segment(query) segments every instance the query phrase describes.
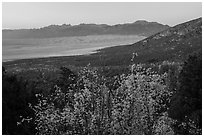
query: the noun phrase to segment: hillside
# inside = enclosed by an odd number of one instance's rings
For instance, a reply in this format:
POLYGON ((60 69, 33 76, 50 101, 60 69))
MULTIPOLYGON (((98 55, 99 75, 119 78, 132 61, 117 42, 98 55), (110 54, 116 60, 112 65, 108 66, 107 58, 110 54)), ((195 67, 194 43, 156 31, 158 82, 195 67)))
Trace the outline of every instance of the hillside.
POLYGON ((201 53, 202 49, 202 18, 199 18, 194 20, 180 24, 163 31, 149 37, 143 40, 131 45, 121 46, 108 48, 100 50, 100 55, 108 58, 109 59, 105 61, 109 64, 116 64, 112 61, 116 61, 121 64, 122 63, 126 64, 130 63, 130 59, 132 55, 132 53, 137 53, 138 56, 136 57, 134 61, 138 63, 141 62, 147 62, 151 63, 166 60, 180 60, 180 61, 184 59, 190 54, 194 52, 200 51, 201 53))
POLYGON ((202 17, 182 24, 177 25, 166 30, 158 33, 147 38, 134 44, 114 47, 102 49, 95 53, 90 55, 70 56, 54 57, 33 59, 29 59, 19 60, 8 62, 3 62, 3 65, 8 68, 18 69, 23 68, 36 68, 40 67, 57 68, 60 66, 70 65, 79 66, 85 66, 90 63, 93 66, 120 66, 120 67, 129 65, 131 62, 132 54, 136 52, 138 56, 134 59, 134 63, 154 63, 166 60, 173 61, 182 61, 190 54, 194 52, 202 52, 202 17))
POLYGON ((166 29, 170 27, 168 25, 164 25, 156 22, 149 22, 141 20, 140 20, 133 23, 119 24, 115 25, 97 24, 85 24, 73 25, 73 26, 69 24, 57 25, 52 25, 38 29, 29 29, 9 30, 3 30, 2 33, 2 37, 3 39, 22 38, 41 38, 62 37, 77 36, 98 35, 112 34, 117 35, 132 35, 149 36, 166 29))

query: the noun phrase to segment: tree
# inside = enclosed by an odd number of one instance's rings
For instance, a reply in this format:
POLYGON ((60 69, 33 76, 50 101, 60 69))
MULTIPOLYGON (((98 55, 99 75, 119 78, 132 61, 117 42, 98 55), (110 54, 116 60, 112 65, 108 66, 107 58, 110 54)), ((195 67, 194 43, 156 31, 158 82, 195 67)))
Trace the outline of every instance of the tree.
POLYGON ((166 114, 167 108, 172 92, 169 92, 165 84, 166 74, 160 75, 155 72, 153 72, 150 68, 146 69, 139 65, 132 65, 132 73, 127 76, 123 76, 122 80, 121 85, 115 92, 115 96, 113 100, 113 112, 112 132, 115 134, 173 134, 168 122, 170 120, 166 114), (161 129, 161 127, 165 127, 168 132, 164 132, 164 129, 161 129))
POLYGON ((168 112, 170 117, 176 120, 178 120, 177 121, 174 127, 176 133, 179 134, 200 134, 201 132, 200 133, 202 126, 202 54, 200 53, 196 53, 198 54, 190 55, 189 57, 185 62, 179 76, 179 86, 178 90, 172 99, 170 108, 168 112), (182 126, 178 129, 179 124, 184 126, 182 126))
POLYGON ((10 75, 6 73, 5 69, 3 69, 2 88, 2 127, 2 133, 5 134, 11 134, 9 135, 16 134, 34 134, 36 133, 34 120, 35 114, 33 110, 30 106, 35 104, 37 100, 36 100, 34 91, 34 87, 30 83, 26 82, 21 78, 18 78, 14 75, 10 75))
POLYGON ((67 102, 69 103, 70 107, 74 108, 73 107, 73 103, 74 93, 77 87, 77 78, 78 78, 77 74, 76 74, 68 68, 64 67, 61 67, 60 70, 60 75, 59 79, 58 79, 56 84, 53 89, 53 92, 51 94, 52 101, 54 102, 55 107, 62 109, 64 108, 67 102), (55 91, 59 91, 58 88, 60 88, 60 91, 61 92, 57 92, 55 91), (59 95, 56 94, 60 94, 61 97, 59 97, 59 95))

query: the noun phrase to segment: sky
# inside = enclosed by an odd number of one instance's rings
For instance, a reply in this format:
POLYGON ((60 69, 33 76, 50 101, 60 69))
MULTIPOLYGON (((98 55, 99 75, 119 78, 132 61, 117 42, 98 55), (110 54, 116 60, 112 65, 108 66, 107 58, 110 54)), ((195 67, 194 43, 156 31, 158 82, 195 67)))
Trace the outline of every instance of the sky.
POLYGON ((89 2, 79 2, 75 3, 67 2, 30 2, 2 2, 2 29, 11 29, 34 28, 39 28, 53 24, 59 25, 63 24, 67 24, 76 25, 82 23, 86 23, 107 24, 112 25, 117 24, 130 23, 134 22, 138 20, 146 20, 152 22, 158 22, 166 25, 173 26, 177 24, 185 22, 202 16, 202 2, 182 2, 184 3, 176 2, 166 2, 162 3, 160 2, 156 2, 152 3, 148 2, 140 3, 142 2, 107 2, 109 3, 101 2, 95 2, 97 3, 89 2))

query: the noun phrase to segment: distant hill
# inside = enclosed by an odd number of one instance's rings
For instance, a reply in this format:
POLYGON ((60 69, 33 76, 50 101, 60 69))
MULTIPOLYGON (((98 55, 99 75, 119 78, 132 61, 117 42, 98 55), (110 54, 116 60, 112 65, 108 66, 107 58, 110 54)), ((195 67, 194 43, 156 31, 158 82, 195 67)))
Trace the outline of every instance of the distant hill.
POLYGON ((2 37, 3 39, 22 38, 41 38, 62 37, 76 36, 97 35, 111 34, 116 35, 136 35, 145 36, 147 37, 164 30, 170 27, 168 25, 164 25, 156 22, 149 22, 142 20, 140 20, 133 23, 119 24, 115 25, 97 24, 83 24, 75 25, 73 26, 69 24, 57 25, 52 25, 38 29, 29 29, 9 30, 3 30, 2 33, 2 37))
MULTIPOLYGON (((57 67, 67 65, 84 66, 90 63, 93 66, 126 66, 131 64, 131 60, 133 53, 138 53, 134 60, 135 63, 154 63, 164 61, 166 60, 171 61, 176 61, 183 62, 189 54, 196 52, 202 52, 202 18, 197 18, 199 19, 192 20, 175 26, 153 35, 145 39, 133 44, 113 47, 102 49, 96 53, 88 55, 72 56, 54 57, 33 59, 29 59, 19 60, 8 62, 2 63, 7 67, 17 67, 16 64, 21 68, 26 67, 24 68, 30 67, 30 68, 39 66, 42 67, 41 65, 48 66, 55 66, 57 67)), ((143 24, 145 22, 138 22, 143 24)))
POLYGON ((137 63, 142 62, 147 62, 152 63, 160 61, 169 60, 176 61, 176 60, 180 61, 184 59, 190 54, 194 52, 202 52, 202 18, 197 18, 199 19, 192 20, 169 28, 163 31, 149 37, 143 40, 131 45, 112 47, 100 50, 101 51, 97 54, 100 54, 100 56, 104 56, 105 62, 108 64, 115 64, 115 65, 123 63, 124 64, 130 63, 130 61, 133 52, 137 53, 138 56, 133 60, 137 63))

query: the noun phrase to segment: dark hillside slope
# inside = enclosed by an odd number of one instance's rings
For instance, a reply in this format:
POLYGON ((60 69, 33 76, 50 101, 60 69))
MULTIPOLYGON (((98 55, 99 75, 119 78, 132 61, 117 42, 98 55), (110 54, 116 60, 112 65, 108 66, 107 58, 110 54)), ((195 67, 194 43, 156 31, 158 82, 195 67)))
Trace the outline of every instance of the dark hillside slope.
POLYGON ((184 59, 190 54, 194 52, 201 51, 202 51, 202 18, 199 18, 194 20, 177 25, 166 30, 151 36, 143 40, 131 45, 114 47, 104 49, 100 50, 100 56, 105 56, 107 65, 115 64, 129 64, 132 53, 136 53, 139 55, 133 60, 137 63, 142 62, 156 62, 165 60, 169 60, 173 61, 178 60, 180 61, 184 59))

